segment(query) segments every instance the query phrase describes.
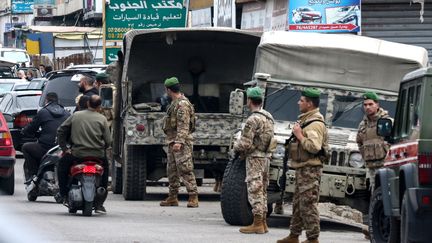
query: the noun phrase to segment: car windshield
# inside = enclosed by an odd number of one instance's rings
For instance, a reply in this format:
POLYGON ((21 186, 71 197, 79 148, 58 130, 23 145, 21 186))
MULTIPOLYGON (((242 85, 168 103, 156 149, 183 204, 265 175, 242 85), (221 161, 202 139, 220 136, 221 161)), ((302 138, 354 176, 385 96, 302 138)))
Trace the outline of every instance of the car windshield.
MULTIPOLYGON (((333 126, 353 128, 357 128, 364 116, 363 103, 363 99, 359 97, 349 96, 340 96, 336 95, 333 104, 333 113, 332 124, 333 126)), ((379 103, 382 108, 388 111, 390 116, 394 118, 396 107, 396 101, 387 101, 381 100, 379 103)))
POLYGON ((23 95, 17 96, 17 108, 23 109, 27 109, 31 108, 38 109, 38 104, 40 97, 40 95, 35 95, 31 94, 33 95, 23 95))
POLYGON ((27 89, 29 84, 27 83, 23 83, 25 84, 16 84, 14 88, 14 90, 22 90, 27 89))
POLYGON ((6 59, 12 60, 19 63, 26 62, 28 62, 29 61, 27 56, 25 52, 19 51, 3 51, 2 54, 2 56, 6 59))
POLYGON ((0 93, 4 93, 7 92, 12 91, 12 90, 14 86, 14 84, 12 83, 0 83, 0 93))
MULTIPOLYGON (((267 95, 265 100, 265 104, 264 108, 273 115, 275 120, 288 121, 297 121, 300 113, 298 109, 298 102, 301 96, 301 90, 290 89, 287 87, 282 89, 274 88, 267 88, 267 95)), ((322 94, 320 98, 320 112, 324 115, 327 108, 327 104, 328 94, 322 94)))
POLYGON ((55 77, 49 81, 47 83, 45 87, 40 101, 39 100, 39 105, 42 107, 47 93, 56 92, 59 98, 59 103, 64 106, 76 106, 75 99, 79 93, 78 82, 71 81, 71 76, 58 76, 60 77, 55 77))
POLYGON ((13 75, 12 70, 8 67, 0 67, 0 78, 9 78, 13 77, 13 75))

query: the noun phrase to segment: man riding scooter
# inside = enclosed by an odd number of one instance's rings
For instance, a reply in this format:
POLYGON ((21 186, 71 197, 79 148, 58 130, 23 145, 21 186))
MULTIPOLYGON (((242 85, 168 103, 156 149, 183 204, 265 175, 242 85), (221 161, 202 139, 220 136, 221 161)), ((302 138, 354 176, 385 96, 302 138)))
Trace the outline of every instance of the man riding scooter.
POLYGON ((47 152, 50 149, 56 145, 56 140, 55 142, 58 127, 71 115, 58 103, 58 97, 56 93, 52 92, 46 95, 45 105, 37 114, 29 124, 22 130, 22 134, 27 137, 36 137, 39 133, 38 141, 25 143, 22 147, 22 152, 25 158, 24 167, 24 171, 26 184, 29 184, 38 171, 41 159, 47 152))
MULTIPOLYGON (((89 98, 88 105, 88 109, 76 112, 65 121, 59 128, 57 133, 58 139, 58 143, 65 155, 60 160, 58 166, 58 176, 60 192, 60 196, 67 202, 66 198, 69 191, 68 185, 69 177, 69 173, 71 166, 83 159, 89 157, 96 158, 102 161, 104 170, 101 180, 101 187, 107 189, 108 179, 108 168, 105 150, 111 145, 111 136, 107 119, 102 115, 98 111, 101 105, 101 99, 98 95, 93 95, 89 98)), ((107 213, 103 205, 107 196, 106 192, 95 204, 95 213, 107 213)))

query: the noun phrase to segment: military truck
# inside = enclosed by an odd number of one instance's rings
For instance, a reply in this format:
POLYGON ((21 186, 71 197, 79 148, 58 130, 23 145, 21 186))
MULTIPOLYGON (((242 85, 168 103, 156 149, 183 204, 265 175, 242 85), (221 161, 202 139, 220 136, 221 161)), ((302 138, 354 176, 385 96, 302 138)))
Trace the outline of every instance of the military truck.
POLYGON ((172 29, 132 30, 126 34, 123 45, 124 58, 120 58, 120 69, 116 85, 116 96, 114 100, 113 145, 114 168, 112 185, 115 193, 123 193, 125 200, 140 200, 145 198, 147 181, 157 181, 166 175, 166 150, 165 137, 162 127, 162 122, 168 102, 165 96, 164 80, 175 75, 180 80, 183 92, 191 101, 195 108, 197 120, 194 141, 193 155, 196 175, 199 179, 215 176, 219 173, 221 178, 229 158, 228 152, 232 133, 236 131, 244 116, 230 111, 230 97, 231 91, 242 87, 244 82, 248 81, 253 70, 255 53, 260 40, 260 33, 229 29, 207 28, 192 28, 186 29, 174 28, 172 29))
POLYGON ((432 232, 429 228, 432 224, 432 110, 432 68, 425 68, 407 74, 400 85, 399 96, 394 123, 388 119, 378 119, 377 132, 387 140, 392 145, 385 160, 384 168, 380 169, 376 175, 376 183, 370 206, 369 215, 370 219, 369 224, 370 233, 372 242, 388 242, 392 243, 400 242, 404 243, 415 242, 432 242, 432 232))
MULTIPOLYGON (((257 53, 254 70, 256 74, 254 80, 245 85, 257 85, 265 89, 264 108, 275 117, 275 136, 279 143, 272 157, 270 168, 270 184, 268 190, 269 214, 273 203, 291 195, 295 187, 295 171, 291 168, 284 174, 285 141, 291 136, 291 129, 299 114, 297 103, 305 87, 316 87, 322 92, 319 110, 325 117, 326 124, 329 130, 330 161, 324 165, 320 188, 321 201, 330 201, 335 203, 349 205, 367 214, 369 202, 369 179, 366 174, 365 164, 359 152, 356 142, 357 127, 363 118, 363 93, 367 90, 376 92, 380 98, 380 105, 394 116, 396 105, 398 84, 407 70, 415 70, 428 64, 427 52, 424 48, 388 42, 376 39, 351 35, 330 35, 314 33, 270 32, 263 34, 257 53)), ((247 199, 245 176, 245 162, 241 160, 232 160, 227 167, 222 184, 221 205, 223 216, 227 223, 235 225, 246 225, 251 223, 253 218, 247 199)))

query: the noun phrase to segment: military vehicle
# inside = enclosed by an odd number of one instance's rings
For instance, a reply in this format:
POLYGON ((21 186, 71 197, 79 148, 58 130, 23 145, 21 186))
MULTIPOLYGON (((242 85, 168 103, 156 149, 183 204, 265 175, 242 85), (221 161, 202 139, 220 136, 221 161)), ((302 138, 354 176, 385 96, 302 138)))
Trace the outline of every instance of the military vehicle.
POLYGON ((378 119, 377 133, 385 138, 392 145, 385 160, 384 168, 380 169, 377 174, 375 187, 371 202, 369 213, 369 227, 372 242, 388 242, 392 243, 400 242, 404 243, 415 242, 431 242, 432 234, 430 227, 432 223, 432 110, 432 68, 423 68, 406 75, 400 85, 399 96, 394 123, 388 119, 378 119))
MULTIPOLYGON (((363 93, 367 90, 379 93, 380 105, 394 116, 399 82, 407 71, 415 70, 428 64, 427 52, 424 48, 388 42, 376 39, 351 35, 330 35, 314 33, 270 32, 263 34, 257 53, 255 65, 255 79, 245 85, 257 85, 265 89, 264 108, 275 117, 275 136, 279 143, 271 161, 270 170, 270 184, 268 190, 269 214, 273 202, 281 201, 282 197, 292 195, 295 187, 295 171, 291 168, 284 174, 285 141, 291 136, 291 128, 299 114, 297 103, 305 87, 316 87, 322 92, 320 103, 320 112, 325 116, 326 124, 329 130, 330 161, 324 165, 320 188, 320 201, 330 201, 335 203, 349 205, 367 214, 369 203, 369 179, 356 143, 357 128, 364 115, 363 110, 363 93)), ((238 159, 230 162, 226 169, 222 184, 221 205, 223 216, 227 223, 235 225, 246 225, 251 223, 253 218, 247 199, 245 176, 245 162, 238 159)))
POLYGON ((113 153, 115 170, 112 175, 114 193, 123 193, 125 200, 139 200, 145 198, 147 181, 157 181, 166 175, 166 151, 165 136, 161 126, 168 102, 165 96, 164 80, 175 75, 181 82, 182 90, 191 101, 195 108, 197 120, 194 136, 194 146, 193 155, 196 175, 199 183, 203 177, 211 177, 220 173, 221 178, 229 158, 228 151, 232 135, 241 123, 243 116, 230 111, 230 97, 231 91, 242 87, 244 82, 248 81, 253 70, 255 53, 261 34, 230 29, 207 28, 134 30, 127 33, 124 39, 124 58, 120 58, 120 68, 114 101, 113 144, 113 153))

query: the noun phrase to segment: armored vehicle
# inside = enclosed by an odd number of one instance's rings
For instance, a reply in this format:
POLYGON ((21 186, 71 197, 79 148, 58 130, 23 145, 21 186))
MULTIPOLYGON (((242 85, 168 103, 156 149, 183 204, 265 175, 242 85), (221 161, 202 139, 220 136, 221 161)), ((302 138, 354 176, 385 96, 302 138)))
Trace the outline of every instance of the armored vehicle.
POLYGON ((241 123, 243 116, 230 111, 230 97, 231 91, 242 87, 244 82, 248 81, 253 71, 255 52, 260 40, 260 34, 230 29, 207 28, 175 29, 133 30, 127 33, 124 39, 124 59, 120 58, 120 70, 117 84, 114 108, 115 117, 113 124, 113 153, 115 170, 112 174, 114 193, 122 193, 126 200, 139 200, 145 198, 147 181, 156 181, 166 175, 166 157, 165 136, 161 126, 168 102, 165 96, 164 79, 174 76, 179 78, 182 86, 182 90, 195 107, 197 121, 194 135, 194 148, 193 155, 198 183, 201 178, 222 175, 229 158, 228 151, 232 134, 241 123))
MULTIPOLYGON (((255 79, 245 85, 257 85, 265 89, 266 95, 263 107, 275 117, 275 135, 279 144, 272 158, 270 169, 270 184, 268 190, 269 211, 273 202, 280 201, 284 196, 288 196, 294 192, 295 184, 295 170, 284 167, 285 147, 285 141, 291 136, 291 128, 299 114, 297 103, 305 87, 316 87, 321 91, 320 112, 325 116, 326 124, 329 130, 330 161, 324 165, 320 188, 321 200, 348 205, 367 213, 369 203, 369 179, 366 175, 365 165, 356 143, 357 128, 363 117, 363 93, 367 90, 376 92, 380 98, 380 105, 394 116, 395 112, 399 81, 407 71, 428 65, 427 51, 423 48, 393 43, 365 37, 349 35, 329 35, 313 33, 269 32, 263 34, 257 53, 255 65, 255 79)), ((221 203, 223 216, 226 222, 237 225, 251 224, 252 214, 248 205, 245 178, 245 161, 233 159, 227 167, 222 184, 221 203)))
POLYGON ((407 74, 400 86, 399 95, 394 123, 388 119, 378 119, 377 134, 384 136, 391 145, 390 149, 385 160, 384 168, 380 169, 376 176, 376 183, 370 206, 369 215, 370 219, 369 224, 370 233, 372 242, 400 242, 404 243, 413 242, 431 242, 432 234, 430 227, 432 223, 432 110, 432 68, 428 67, 407 74))

